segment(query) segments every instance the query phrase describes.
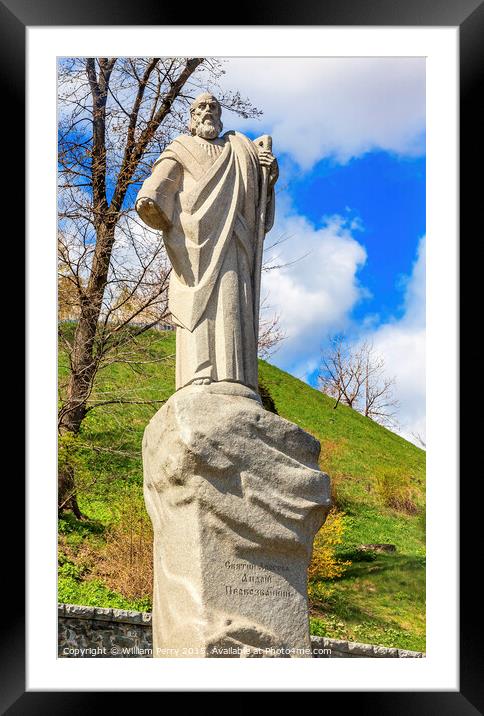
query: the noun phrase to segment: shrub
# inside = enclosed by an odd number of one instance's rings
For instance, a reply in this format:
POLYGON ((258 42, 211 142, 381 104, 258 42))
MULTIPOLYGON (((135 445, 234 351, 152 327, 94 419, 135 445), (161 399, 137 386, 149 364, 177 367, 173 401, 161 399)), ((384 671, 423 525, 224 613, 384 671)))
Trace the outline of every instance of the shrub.
POLYGON ((412 477, 405 474, 398 470, 386 469, 375 476, 375 489, 382 503, 387 507, 397 511, 412 515, 416 514, 418 511, 417 501, 418 495, 417 487, 412 477))
POLYGON ((143 600, 148 598, 152 591, 153 579, 153 557, 152 548, 153 536, 151 522, 145 508, 141 491, 131 488, 117 505, 113 524, 105 531, 106 544, 92 573, 102 578, 107 587, 114 590, 127 599, 143 600))
POLYGON ((332 507, 324 524, 317 534, 314 541, 312 558, 308 570, 308 581, 330 580, 340 577, 352 562, 338 559, 336 555, 336 549, 343 541, 344 525, 345 514, 332 507))

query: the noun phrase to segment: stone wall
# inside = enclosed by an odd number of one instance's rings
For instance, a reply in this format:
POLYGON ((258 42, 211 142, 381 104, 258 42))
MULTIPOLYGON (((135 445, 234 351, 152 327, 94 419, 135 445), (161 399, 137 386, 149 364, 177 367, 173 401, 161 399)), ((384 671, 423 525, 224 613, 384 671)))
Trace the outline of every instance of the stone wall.
MULTIPOLYGON (((65 658, 77 658, 81 657, 94 658, 152 658, 151 613, 64 604, 58 604, 58 656, 65 658)), ((358 643, 312 636, 313 657, 318 658, 420 658, 425 657, 425 653, 358 643)))

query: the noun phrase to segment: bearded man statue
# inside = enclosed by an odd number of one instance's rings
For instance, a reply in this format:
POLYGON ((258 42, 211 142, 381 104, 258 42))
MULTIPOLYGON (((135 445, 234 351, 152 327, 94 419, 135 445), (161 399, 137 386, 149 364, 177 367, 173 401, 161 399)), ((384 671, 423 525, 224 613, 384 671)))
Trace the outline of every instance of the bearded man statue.
POLYGON ((136 210, 143 221, 152 228, 161 230, 172 269, 169 290, 169 309, 176 327, 176 389, 189 385, 225 381, 239 383, 258 391, 257 346, 258 295, 256 289, 256 254, 263 166, 268 168, 268 186, 265 210, 265 233, 273 226, 275 208, 274 187, 278 177, 278 163, 273 154, 239 132, 231 131, 222 134, 221 105, 211 93, 202 93, 190 107, 190 135, 181 135, 169 144, 155 163, 150 177, 143 184, 136 200, 136 210))

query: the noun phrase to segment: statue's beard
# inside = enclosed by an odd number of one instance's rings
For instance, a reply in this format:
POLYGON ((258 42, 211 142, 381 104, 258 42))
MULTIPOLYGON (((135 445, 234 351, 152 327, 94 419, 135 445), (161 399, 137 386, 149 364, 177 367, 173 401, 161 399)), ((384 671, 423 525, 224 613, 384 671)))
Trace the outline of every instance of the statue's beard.
POLYGON ((208 118, 198 122, 195 127, 195 131, 196 135, 204 139, 211 140, 217 138, 221 130, 220 122, 214 122, 212 119, 208 118))

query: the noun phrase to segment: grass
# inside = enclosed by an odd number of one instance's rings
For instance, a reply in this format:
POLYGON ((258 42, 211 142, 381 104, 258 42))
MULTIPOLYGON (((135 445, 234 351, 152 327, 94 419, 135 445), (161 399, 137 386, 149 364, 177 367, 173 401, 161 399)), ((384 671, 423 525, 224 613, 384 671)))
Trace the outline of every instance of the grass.
POLYGON ((420 651, 425 651, 425 558, 413 555, 380 555, 373 561, 353 563, 339 580, 335 580, 332 593, 319 610, 313 606, 311 620, 312 632, 322 636, 420 651))
MULTIPOLYGON (((336 549, 336 557, 352 563, 337 579, 315 581, 311 585, 311 631, 315 634, 417 650, 425 650, 425 452, 342 404, 335 411, 332 399, 266 362, 260 361, 260 380, 272 398, 278 414, 302 427, 321 441, 321 468, 331 476, 335 504, 344 517, 343 542, 336 549), (391 543, 397 547, 392 554, 361 553, 358 544, 391 543)), ((128 545, 134 569, 141 573, 139 584, 145 584, 150 567, 145 547, 151 540, 150 526, 142 505, 141 437, 149 419, 174 390, 175 335, 171 332, 153 332, 139 339, 140 354, 154 361, 137 365, 115 364, 101 371, 93 398, 102 401, 118 396, 161 402, 147 405, 111 405, 93 409, 85 420, 75 450, 80 509, 86 518, 80 522, 68 513, 59 520, 59 601, 96 606, 150 610, 150 593, 133 594, 124 576, 109 567, 109 555, 113 555, 113 545, 128 545)), ((67 361, 61 352, 59 369, 61 380, 67 375, 67 361)))

